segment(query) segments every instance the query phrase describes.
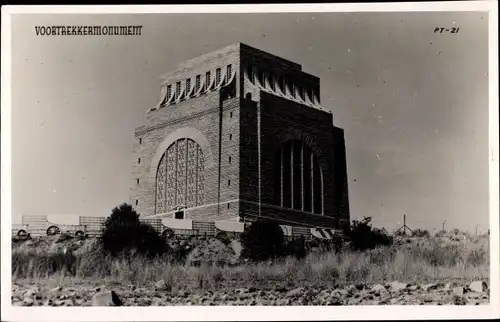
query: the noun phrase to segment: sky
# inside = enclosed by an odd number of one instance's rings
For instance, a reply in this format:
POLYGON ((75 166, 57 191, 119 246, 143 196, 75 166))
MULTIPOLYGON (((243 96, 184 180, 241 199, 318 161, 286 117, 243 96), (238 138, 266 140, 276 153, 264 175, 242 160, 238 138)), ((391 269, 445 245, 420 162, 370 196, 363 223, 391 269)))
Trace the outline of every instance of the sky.
POLYGON ((22 215, 73 214, 84 216, 107 216, 116 205, 128 201, 134 131, 145 119, 145 112, 160 100, 160 75, 175 69, 181 62, 237 42, 241 42, 300 64, 304 71, 320 78, 322 106, 334 112, 334 124, 345 130, 351 217, 356 220, 371 215, 374 225, 392 231, 401 225, 405 213, 409 228, 440 229, 446 219, 446 229, 456 228, 473 232, 477 224, 479 232, 487 231, 489 214, 488 139, 488 19, 486 12, 431 12, 397 13, 310 13, 220 14, 94 15, 21 15, 12 17, 12 221, 19 224, 22 215), (102 37, 36 36, 35 25, 142 25, 142 35, 102 37), (460 28, 458 33, 434 33, 435 27, 460 28))

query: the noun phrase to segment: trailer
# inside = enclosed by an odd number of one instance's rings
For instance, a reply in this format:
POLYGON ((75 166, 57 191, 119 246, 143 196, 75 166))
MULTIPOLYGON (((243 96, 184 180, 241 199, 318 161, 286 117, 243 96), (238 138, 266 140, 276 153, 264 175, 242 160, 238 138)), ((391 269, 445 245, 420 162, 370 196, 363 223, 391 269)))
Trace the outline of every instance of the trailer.
MULTIPOLYGON (((69 234, 75 236, 97 236, 101 234, 107 217, 98 217, 71 215, 49 215, 47 216, 23 216, 21 225, 13 225, 12 234, 20 238, 26 238, 29 236, 54 236, 63 233, 69 234)), ((216 221, 207 221, 187 219, 161 218, 145 218, 140 221, 149 224, 164 238, 188 239, 194 237, 217 237, 223 235, 232 238, 239 237, 252 222, 240 222, 238 218, 216 221)), ((302 237, 307 241, 313 239, 331 239, 340 232, 334 229, 328 228, 299 226, 292 224, 288 225, 282 224, 280 226, 283 231, 284 237, 289 240, 302 237)))
POLYGON ((49 215, 45 216, 22 216, 22 225, 13 225, 12 230, 12 234, 21 238, 29 236, 53 236, 64 233, 76 236, 95 235, 101 234, 100 233, 106 218, 104 217, 83 217, 76 215, 49 215))

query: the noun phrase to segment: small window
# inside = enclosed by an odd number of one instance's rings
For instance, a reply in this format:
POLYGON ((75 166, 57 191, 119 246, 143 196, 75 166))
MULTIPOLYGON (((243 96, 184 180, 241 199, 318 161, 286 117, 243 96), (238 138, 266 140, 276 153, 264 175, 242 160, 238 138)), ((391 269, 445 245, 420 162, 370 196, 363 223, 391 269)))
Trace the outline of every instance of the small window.
POLYGON ((209 70, 207 73, 206 71, 206 83, 207 89, 210 85, 211 77, 211 74, 209 70))
POLYGON ((136 207, 138 204, 138 200, 136 198, 135 203, 136 207))
POLYGON ((232 160, 230 156, 229 156, 228 161, 230 164, 232 160))
POLYGON ((229 134, 229 140, 232 140, 232 134, 229 134))
POLYGON ((265 72, 263 71, 258 71, 258 79, 261 86, 266 87, 265 78, 265 72))
POLYGON ((230 209, 230 203, 227 204, 227 209, 230 209))
POLYGON ((195 84, 195 90, 196 92, 199 91, 201 84, 201 75, 197 75, 196 77, 195 84))
POLYGON ((273 73, 270 73, 268 79, 271 89, 274 91, 276 90, 275 87, 275 78, 273 73))
POLYGON ((251 100, 252 98, 252 94, 251 93, 247 93, 245 96, 245 98, 251 100))
POLYGON ((296 97, 296 93, 294 84, 293 80, 289 80, 288 87, 289 87, 289 91, 291 95, 291 96, 295 98, 296 97))
POLYGON ((142 163, 141 162, 141 158, 138 158, 138 164, 142 163))
POLYGON ((179 99, 181 91, 181 83, 180 81, 176 83, 176 96, 175 98, 176 100, 179 99))
POLYGON ((233 112, 230 112, 230 118, 234 117, 233 116, 233 112))
POLYGON ((175 211, 174 218, 177 219, 184 219, 184 211, 177 211, 176 213, 175 211))
POLYGON ((166 93, 167 100, 169 100, 172 94, 172 87, 173 86, 169 85, 167 87, 167 95, 166 93))
POLYGON ((186 94, 190 92, 191 88, 191 80, 190 78, 186 80, 186 94))
POLYGON ((140 181, 138 177, 136 180, 137 185, 138 184, 139 184, 140 181))
POLYGON ((139 144, 142 144, 142 138, 139 138, 139 144))
POLYGON ((286 85, 285 77, 284 76, 280 76, 279 79, 278 83, 280 88, 281 92, 285 93, 285 89, 286 85))
POLYGON ((229 178, 228 181, 228 186, 230 186, 231 182, 229 178))
POLYGON ((219 85, 221 80, 221 68, 217 68, 216 71, 216 84, 219 85))
POLYGON ((299 88, 298 87, 300 99, 305 100, 305 96, 304 89, 301 85, 299 88))
POLYGON ((232 66, 231 64, 227 66, 226 77, 226 81, 229 81, 231 77, 232 73, 232 66))

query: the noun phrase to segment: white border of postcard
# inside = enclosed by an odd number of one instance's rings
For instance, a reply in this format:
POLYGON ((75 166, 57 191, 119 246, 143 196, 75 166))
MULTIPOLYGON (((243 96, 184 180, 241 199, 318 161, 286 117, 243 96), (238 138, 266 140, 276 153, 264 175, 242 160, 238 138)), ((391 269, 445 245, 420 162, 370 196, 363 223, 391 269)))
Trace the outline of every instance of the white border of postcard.
POLYGON ((428 319, 475 319, 499 317, 499 209, 498 114, 498 5, 496 1, 465 1, 459 2, 397 3, 377 3, 265 5, 126 6, 2 6, 1 71, 1 181, 1 225, 3 234, 1 234, 1 319, 7 321, 200 321, 222 321, 251 320, 255 321, 284 320, 292 321, 313 320, 351 320, 428 319), (10 43, 11 39, 10 26, 10 14, 62 14, 171 13, 217 13, 274 12, 361 12, 430 11, 483 11, 489 13, 489 94, 490 112, 489 116, 490 206, 491 291, 489 305, 473 306, 348 306, 322 307, 315 306, 287 307, 237 307, 221 306, 205 307, 201 306, 169 307, 120 307, 114 308, 72 307, 13 307, 11 303, 11 232, 11 178, 10 174, 11 162, 10 119, 11 115, 10 80, 11 75, 10 64, 11 60, 10 43))

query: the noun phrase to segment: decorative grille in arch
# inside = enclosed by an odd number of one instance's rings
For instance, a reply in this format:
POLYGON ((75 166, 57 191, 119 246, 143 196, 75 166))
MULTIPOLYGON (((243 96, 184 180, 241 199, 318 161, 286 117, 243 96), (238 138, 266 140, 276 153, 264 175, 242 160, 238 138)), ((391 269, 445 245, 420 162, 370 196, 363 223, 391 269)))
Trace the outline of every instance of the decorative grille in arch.
POLYGON ((190 139, 183 138, 176 141, 169 146, 161 158, 156 173, 156 180, 155 213, 158 214, 173 211, 178 205, 182 205, 187 208, 199 206, 204 204, 204 159, 202 150, 196 142, 190 139))

